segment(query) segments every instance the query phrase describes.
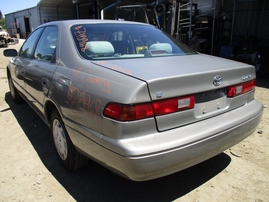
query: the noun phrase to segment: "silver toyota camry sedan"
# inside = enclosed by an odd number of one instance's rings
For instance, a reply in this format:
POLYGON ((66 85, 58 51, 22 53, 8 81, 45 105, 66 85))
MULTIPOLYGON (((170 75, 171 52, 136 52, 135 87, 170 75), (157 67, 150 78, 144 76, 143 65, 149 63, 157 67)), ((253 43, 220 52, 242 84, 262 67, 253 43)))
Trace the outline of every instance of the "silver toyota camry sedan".
POLYGON ((241 141, 253 133, 261 120, 263 109, 263 105, 254 99, 256 73, 253 66, 246 64, 194 52, 179 41, 150 25, 134 22, 99 20, 71 20, 45 23, 34 30, 19 50, 10 49, 4 50, 4 55, 12 57, 7 67, 7 74, 10 90, 13 99, 17 104, 24 100, 32 107, 51 129, 56 151, 63 166, 69 170, 76 170, 86 165, 91 158, 116 173, 132 180, 139 181, 154 179, 177 172, 206 160, 220 153, 241 141))

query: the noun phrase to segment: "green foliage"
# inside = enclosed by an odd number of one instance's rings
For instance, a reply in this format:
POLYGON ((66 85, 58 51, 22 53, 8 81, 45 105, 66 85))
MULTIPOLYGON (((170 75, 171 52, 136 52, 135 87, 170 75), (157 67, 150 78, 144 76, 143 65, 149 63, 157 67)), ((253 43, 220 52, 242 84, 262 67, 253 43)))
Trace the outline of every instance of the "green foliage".
POLYGON ((3 29, 7 29, 6 28, 5 18, 1 18, 3 19, 0 19, 0 27, 1 25, 3 29))

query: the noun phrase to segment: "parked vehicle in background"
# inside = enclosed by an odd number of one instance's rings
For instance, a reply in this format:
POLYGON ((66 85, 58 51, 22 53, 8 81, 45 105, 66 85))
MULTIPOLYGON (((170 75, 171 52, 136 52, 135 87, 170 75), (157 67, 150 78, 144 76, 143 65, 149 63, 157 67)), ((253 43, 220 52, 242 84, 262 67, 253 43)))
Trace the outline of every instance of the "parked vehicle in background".
POLYGON ((19 43, 19 39, 15 37, 10 37, 9 33, 5 31, 0 31, 0 46, 5 47, 9 47, 7 46, 19 43))
POLYGON ((51 129, 52 135, 59 158, 64 167, 70 170, 76 170, 86 165, 89 157, 113 171, 127 178, 138 181, 154 179, 174 173, 204 161, 216 155, 238 143, 253 133, 261 120, 263 109, 263 105, 254 99, 255 87, 255 68, 250 65, 207 55, 196 53, 175 39, 150 25, 134 22, 99 20, 72 20, 46 23, 36 28, 22 46, 18 54, 15 49, 8 49, 4 51, 4 56, 13 56, 7 66, 7 75, 11 94, 14 101, 19 103, 24 99, 40 116, 51 129))
POLYGON ((4 47, 8 47, 10 38, 8 32, 4 31, 0 31, 0 46, 4 47))

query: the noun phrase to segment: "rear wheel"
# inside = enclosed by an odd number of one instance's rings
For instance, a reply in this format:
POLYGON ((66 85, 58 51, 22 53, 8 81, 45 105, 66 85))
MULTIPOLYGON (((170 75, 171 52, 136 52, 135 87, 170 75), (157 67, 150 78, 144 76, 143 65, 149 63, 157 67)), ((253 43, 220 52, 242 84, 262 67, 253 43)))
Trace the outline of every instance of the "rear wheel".
POLYGON ((19 103, 18 104, 23 102, 23 99, 20 95, 18 91, 14 85, 12 79, 9 74, 7 75, 9 87, 12 98, 15 103, 19 103))
POLYGON ((68 170, 74 171, 83 167, 88 164, 88 158, 87 158, 78 152, 72 143, 66 130, 63 122, 57 110, 53 110, 51 114, 51 128, 54 144, 60 160, 63 166, 68 170))

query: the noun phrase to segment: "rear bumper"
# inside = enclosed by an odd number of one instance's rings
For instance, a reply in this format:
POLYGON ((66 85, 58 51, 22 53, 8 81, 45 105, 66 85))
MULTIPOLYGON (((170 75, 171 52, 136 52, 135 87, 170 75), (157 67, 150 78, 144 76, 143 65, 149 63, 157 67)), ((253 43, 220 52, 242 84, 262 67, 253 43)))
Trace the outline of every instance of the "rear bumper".
POLYGON ((84 136, 81 140, 85 146, 91 144, 91 149, 97 155, 92 155, 92 151, 87 151, 86 147, 80 147, 79 142, 74 142, 75 145, 86 154, 100 161, 111 170, 127 178, 137 181, 141 181, 153 179, 168 175, 192 166, 208 159, 220 153, 236 144, 252 134, 258 125, 262 117, 263 107, 260 103, 254 100, 246 105, 230 112, 190 125, 159 133, 146 135, 140 138, 133 138, 121 140, 116 140, 103 136, 100 141, 100 145, 95 144, 84 136), (119 147, 119 151, 113 151, 111 148, 119 147))

